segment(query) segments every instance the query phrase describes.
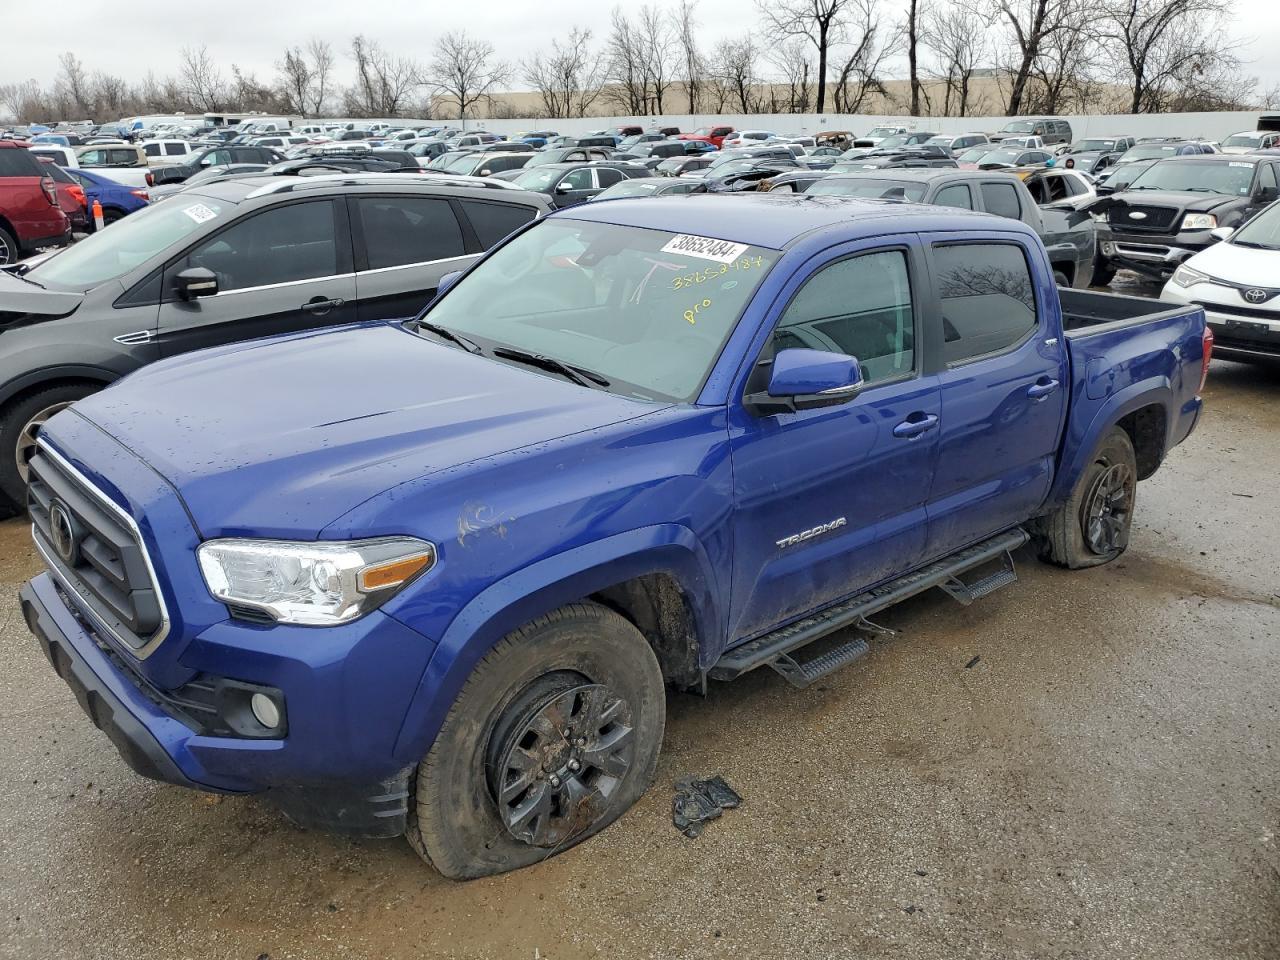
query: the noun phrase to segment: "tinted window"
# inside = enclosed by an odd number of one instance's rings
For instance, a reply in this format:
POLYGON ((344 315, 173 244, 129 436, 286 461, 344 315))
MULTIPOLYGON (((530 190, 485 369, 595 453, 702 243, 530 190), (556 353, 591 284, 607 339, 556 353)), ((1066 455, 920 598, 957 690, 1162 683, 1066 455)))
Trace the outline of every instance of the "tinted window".
POLYGON ((597 170, 598 183, 602 187, 606 187, 615 184, 623 179, 622 173, 613 169, 601 168, 597 170))
POLYGON ((936 205, 969 209, 973 209, 972 198, 968 186, 963 184, 956 184, 945 188, 940 191, 934 201, 936 205))
POLYGON ((1030 271, 1021 247, 1009 244, 935 245, 934 256, 941 299, 944 334, 944 359, 951 364, 1006 350, 1023 340, 1038 326, 1030 271))
POLYGON ((156 157, 161 155, 161 147, 160 143, 150 142, 143 144, 143 152, 149 157, 156 157))
POLYGON ((864 379, 870 383, 909 373, 914 367, 914 324, 906 254, 901 251, 887 251, 848 258, 825 267, 808 280, 788 306, 774 331, 774 349, 803 348, 832 351, 856 357, 861 363, 864 379))
POLYGON ((514 204, 463 200, 462 207, 474 230, 482 246, 487 249, 493 246, 516 229, 535 218, 537 211, 532 207, 514 204))
POLYGON ((436 198, 410 197, 362 197, 356 201, 365 239, 369 270, 462 256, 465 252, 461 230, 447 200, 436 198))
POLYGON ((1276 189, 1278 185, 1277 182, 1277 177, 1273 166, 1269 164, 1262 164, 1259 174, 1258 181, 1258 187, 1265 189, 1276 189))
POLYGON ((244 219, 199 245, 172 269, 179 270, 187 266, 207 267, 218 275, 220 292, 330 276, 338 274, 333 204, 328 200, 281 206, 244 219))
POLYGON ((166 155, 177 156, 183 155, 187 152, 182 144, 174 144, 166 144, 164 151, 166 155))
POLYGON ((1021 219, 1021 209, 1016 188, 1013 184, 999 183, 983 183, 981 187, 983 203, 986 212, 1014 219, 1021 219))
POLYGON ((0 176, 17 176, 28 177, 41 175, 38 161, 31 157, 26 149, 19 148, 0 149, 0 176))

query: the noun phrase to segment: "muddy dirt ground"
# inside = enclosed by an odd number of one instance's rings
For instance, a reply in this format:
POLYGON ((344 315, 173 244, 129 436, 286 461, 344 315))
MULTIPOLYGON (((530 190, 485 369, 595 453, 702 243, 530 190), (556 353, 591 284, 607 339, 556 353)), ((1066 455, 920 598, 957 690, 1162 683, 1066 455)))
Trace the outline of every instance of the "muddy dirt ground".
POLYGON ((130 773, 54 674, 23 626, 15 598, 19 583, 38 569, 22 523, 0 526, 0 958, 524 958, 1009 958, 1236 960, 1280 957, 1280 716, 1280 497, 1280 371, 1214 364, 1201 428, 1139 492, 1139 525, 1126 558, 1109 568, 1070 574, 1020 556, 1020 583, 964 609, 935 591, 881 618, 901 633, 858 664, 801 693, 767 670, 699 697, 673 694, 659 779, 639 806, 606 833, 552 861, 508 876, 461 885, 443 881, 400 841, 357 842, 295 830, 259 800, 207 796, 149 782, 130 773), (685 773, 722 773, 746 798, 695 841, 677 835, 670 822, 671 784, 685 773))

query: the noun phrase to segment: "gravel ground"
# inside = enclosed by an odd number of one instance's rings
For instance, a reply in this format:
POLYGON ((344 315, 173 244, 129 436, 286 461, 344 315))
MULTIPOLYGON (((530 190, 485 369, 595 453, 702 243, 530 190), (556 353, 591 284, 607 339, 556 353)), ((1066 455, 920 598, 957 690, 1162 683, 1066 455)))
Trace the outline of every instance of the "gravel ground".
POLYGON ((255 799, 207 796, 148 782, 129 772, 50 669, 21 622, 15 590, 37 567, 21 523, 0 523, 0 720, 8 734, 0 743, 0 958, 470 958, 685 957, 1030 958, 1240 959, 1280 957, 1280 852, 1277 843, 1280 517, 1274 485, 1280 466, 1280 372, 1215 362, 1201 428, 1139 492, 1139 524, 1126 558, 1109 568, 1070 574, 1020 556, 1020 583, 964 609, 935 592, 893 609, 882 621, 902 631, 864 660, 806 691, 796 692, 767 670, 712 688, 707 699, 673 694, 659 780, 639 805, 606 833, 544 865, 495 879, 453 885, 432 873, 399 841, 357 842, 295 830, 255 799), (746 799, 693 841, 670 825, 671 784, 685 773, 722 773, 746 799))

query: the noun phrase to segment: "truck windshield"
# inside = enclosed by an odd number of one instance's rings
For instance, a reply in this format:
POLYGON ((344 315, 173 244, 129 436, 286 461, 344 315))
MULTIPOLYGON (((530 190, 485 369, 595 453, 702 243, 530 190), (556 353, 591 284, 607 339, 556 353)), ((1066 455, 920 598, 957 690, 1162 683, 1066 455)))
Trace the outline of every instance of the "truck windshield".
POLYGON ((613 393, 641 398, 686 401, 693 399, 748 301, 779 256, 778 251, 716 239, 634 227, 557 218, 540 222, 486 258, 422 316, 423 320, 472 341, 500 360, 505 347, 570 365, 613 393))
POLYGON ((1106 152, 1114 150, 1116 144, 1116 140, 1106 139, 1086 139, 1073 144, 1070 151, 1072 153, 1095 152, 1106 152))
POLYGON ((1033 132, 1035 127, 1034 121, 1024 120, 1022 121, 1015 121, 1008 124, 1002 129, 1002 132, 1009 133, 1022 133, 1029 134, 1033 132))
POLYGON ((1245 196, 1249 194, 1255 170, 1255 164, 1249 161, 1209 162, 1179 159, 1156 163, 1133 180, 1129 186, 1129 190, 1148 190, 1192 192, 1207 192, 1235 196, 1245 196))
POLYGON ((222 201, 185 193, 165 203, 149 206, 112 225, 111 230, 97 232, 32 269, 27 276, 49 288, 86 291, 100 283, 122 276, 201 228, 208 221, 217 219, 227 207, 222 201))
POLYGON ((1258 148, 1263 138, 1261 135, 1247 134, 1239 134, 1228 137, 1222 144, 1223 147, 1239 147, 1258 148))
POLYGON ((804 192, 808 194, 846 196, 875 199, 891 199, 918 202, 925 196, 927 185, 923 183, 904 180, 894 180, 876 177, 857 178, 851 177, 832 177, 817 181, 804 192))
POLYGON ((1243 226, 1231 237, 1230 242, 1242 246, 1271 250, 1280 250, 1280 204, 1273 204, 1243 226))

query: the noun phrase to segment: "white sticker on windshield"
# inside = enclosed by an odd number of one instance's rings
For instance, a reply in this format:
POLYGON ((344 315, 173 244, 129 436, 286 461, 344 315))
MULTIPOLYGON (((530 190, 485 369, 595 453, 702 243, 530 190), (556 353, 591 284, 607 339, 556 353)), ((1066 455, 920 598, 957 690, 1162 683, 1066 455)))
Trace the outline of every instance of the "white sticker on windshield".
POLYGON ((707 259, 726 264, 734 262, 744 254, 749 245, 693 235, 677 235, 660 250, 664 253, 683 255, 707 259))
POLYGON ((201 202, 183 209, 185 214, 198 224, 202 224, 217 217, 217 213, 201 202))
POLYGON ((1255 164, 1244 162, 1229 162, 1229 167, 1252 169, 1255 164))

